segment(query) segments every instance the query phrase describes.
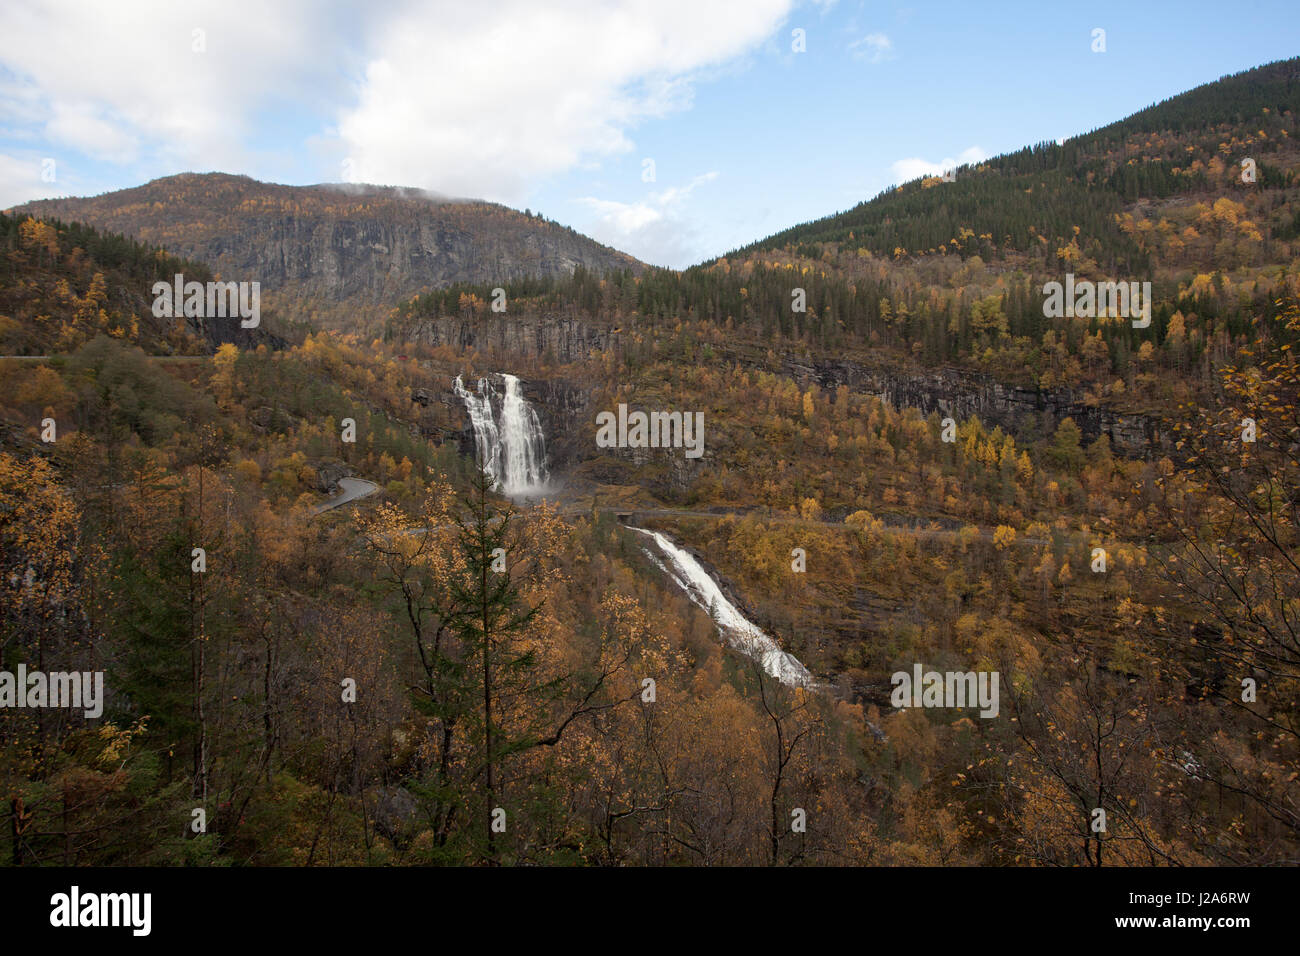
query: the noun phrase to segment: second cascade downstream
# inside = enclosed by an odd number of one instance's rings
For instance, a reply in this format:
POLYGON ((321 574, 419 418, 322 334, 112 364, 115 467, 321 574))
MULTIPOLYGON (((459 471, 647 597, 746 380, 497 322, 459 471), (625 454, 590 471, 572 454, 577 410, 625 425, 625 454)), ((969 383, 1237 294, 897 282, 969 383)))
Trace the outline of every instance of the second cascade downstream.
POLYGON ((633 527, 636 532, 650 537, 668 563, 663 565, 647 548, 648 553, 693 601, 710 615, 722 635, 733 648, 758 661, 767 673, 788 685, 814 687, 813 675, 792 655, 783 651, 773 639, 748 619, 729 601, 715 581, 693 556, 662 533, 633 527))
MULTIPOLYGON (((477 393, 467 390, 458 375, 453 384, 456 395, 464 401, 474 432, 477 458, 498 489, 511 498, 537 495, 547 491, 548 478, 544 435, 536 412, 523 396, 520 380, 514 375, 500 374, 505 389, 499 395, 489 376, 478 379, 477 393)), ((652 541, 660 556, 647 547, 650 557, 692 601, 708 613, 728 645, 760 663, 765 672, 790 686, 815 687, 811 673, 792 655, 783 651, 776 641, 741 613, 699 562, 690 553, 660 532, 631 528, 652 541)))
POLYGON ((494 487, 510 497, 537 495, 546 491, 548 478, 544 435, 537 414, 523 396, 519 378, 503 373, 504 393, 498 396, 490 377, 479 378, 477 394, 466 390, 459 375, 454 382, 455 392, 465 403, 474 432, 477 456, 484 469, 494 481, 494 487))

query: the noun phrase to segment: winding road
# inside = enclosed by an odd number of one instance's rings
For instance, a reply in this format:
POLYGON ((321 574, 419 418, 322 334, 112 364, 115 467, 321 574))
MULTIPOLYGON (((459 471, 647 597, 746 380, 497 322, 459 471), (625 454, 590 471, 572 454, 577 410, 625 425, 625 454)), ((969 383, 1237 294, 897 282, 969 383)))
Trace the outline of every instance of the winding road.
POLYGON ((338 496, 323 503, 314 509, 314 513, 318 514, 338 507, 349 502, 368 496, 376 492, 379 487, 376 483, 363 479, 347 477, 338 480, 341 492, 338 496))

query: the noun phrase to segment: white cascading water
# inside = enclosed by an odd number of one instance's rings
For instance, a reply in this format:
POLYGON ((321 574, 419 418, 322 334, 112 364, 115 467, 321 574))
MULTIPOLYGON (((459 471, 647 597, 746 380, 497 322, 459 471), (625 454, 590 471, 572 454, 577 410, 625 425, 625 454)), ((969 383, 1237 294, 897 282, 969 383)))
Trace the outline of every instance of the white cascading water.
POLYGON ((509 494, 527 494, 545 489, 547 474, 544 435, 536 412, 523 397, 520 380, 512 375, 504 374, 505 392, 502 403, 500 430, 504 490, 509 494))
POLYGON ((633 527, 638 532, 651 538, 668 562, 667 567, 647 548, 647 553, 687 594, 692 601, 709 613, 722 635, 736 649, 759 662, 767 673, 788 685, 812 687, 814 683, 811 673, 793 656, 783 651, 774 640, 749 620, 729 601, 709 574, 691 554, 661 533, 633 527))
MULTIPOLYGON (((546 491, 547 475, 544 436, 537 414, 523 396, 518 377, 503 373, 504 392, 500 397, 489 378, 478 379, 477 394, 466 389, 459 375, 454 382, 455 393, 464 401, 474 432, 478 459, 499 489, 513 498, 546 491)), ((664 534, 635 527, 631 529, 652 539, 667 563, 660 561, 648 547, 647 554, 693 601, 710 615, 724 639, 740 652, 759 661, 766 673, 791 686, 815 687, 812 675, 794 656, 783 651, 775 641, 741 613, 697 560, 664 534)))
POLYGON ((476 446, 477 459, 496 485, 500 472, 500 441, 491 406, 491 386, 487 379, 479 379, 479 394, 475 394, 464 388, 461 377, 457 376, 454 382, 455 392, 464 402, 471 420, 476 446))
POLYGON ((464 401, 474 432, 478 460, 494 482, 494 487, 511 497, 532 495, 546 490, 548 478, 544 436, 537 414, 523 396, 520 381, 515 375, 502 374, 504 393, 499 397, 489 378, 479 378, 477 395, 465 388, 459 375, 454 382, 455 393, 464 401))

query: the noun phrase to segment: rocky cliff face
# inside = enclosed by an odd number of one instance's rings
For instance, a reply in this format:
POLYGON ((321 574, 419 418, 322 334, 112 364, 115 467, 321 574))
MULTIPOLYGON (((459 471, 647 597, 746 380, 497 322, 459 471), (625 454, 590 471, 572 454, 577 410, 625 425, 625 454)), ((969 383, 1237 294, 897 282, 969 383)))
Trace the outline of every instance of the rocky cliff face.
POLYGON ((276 302, 291 310, 300 300, 304 309, 324 303, 350 303, 386 313, 393 302, 424 290, 457 282, 500 283, 519 278, 567 275, 580 265, 597 273, 619 268, 642 269, 642 263, 563 226, 491 203, 452 201, 417 191, 367 186, 324 185, 299 187, 260 183, 247 177, 219 174, 184 174, 96 197, 37 201, 14 209, 19 213, 83 222, 166 247, 169 252, 205 262, 227 279, 262 282, 264 291, 281 293, 276 302))
MULTIPOLYGON (((844 360, 807 360, 787 356, 782 359, 783 371, 805 388, 814 383, 830 391, 843 384, 856 391, 878 395, 895 406, 916 408, 926 415, 934 412, 960 419, 975 415, 991 426, 999 426, 1020 438, 1031 439, 1050 435, 1060 420, 1070 416, 1080 428, 1086 443, 1107 434, 1116 455, 1144 459, 1170 450, 1170 443, 1153 418, 1086 404, 1081 395, 1070 389, 1037 390, 1006 386, 981 373, 957 368, 909 371, 872 367, 844 360)), ((443 345, 498 356, 503 363, 516 356, 562 363, 579 363, 604 350, 620 351, 623 333, 576 319, 556 316, 505 316, 487 321, 446 318, 425 321, 411 333, 411 338, 430 345, 443 345)), ((729 356, 741 364, 753 364, 755 357, 737 351, 729 356)))
POLYGON ((805 386, 813 382, 829 390, 845 384, 853 390, 875 393, 897 407, 914 407, 927 415, 934 411, 960 420, 975 414, 986 424, 1000 427, 1018 437, 1033 438, 1049 435, 1063 418, 1073 418, 1087 443, 1107 434, 1113 450, 1124 457, 1146 458, 1169 449, 1171 443, 1161 432, 1156 421, 1148 416, 1122 414, 1107 408, 1084 403, 1081 395, 1068 388, 1042 390, 1005 386, 986 375, 956 367, 910 372, 876 369, 845 361, 829 360, 803 362, 788 358, 783 360, 784 371, 805 386))
POLYGON ((579 266, 600 272, 630 264, 582 237, 554 228, 541 228, 532 234, 512 235, 495 231, 487 224, 440 222, 437 207, 430 205, 427 221, 396 222, 380 218, 340 218, 293 214, 252 221, 233 235, 182 244, 186 255, 208 261, 225 274, 256 277, 270 290, 289 290, 302 296, 317 296, 334 301, 355 300, 386 305, 421 291, 457 282, 500 283, 527 277, 569 275, 579 266))
POLYGON ((565 377, 523 382, 524 395, 537 412, 546 440, 548 462, 552 470, 566 470, 590 455, 594 444, 593 433, 595 389, 565 377))
MULTIPOLYGON (((537 413, 545 437, 548 466, 553 470, 566 470, 591 454, 594 413, 592 405, 595 389, 564 378, 522 380, 523 395, 537 413)), ((440 442, 454 441, 462 454, 473 457, 476 453, 473 429, 462 399, 456 395, 449 378, 440 388, 416 388, 411 395, 412 402, 432 411, 426 418, 439 422, 449 422, 449 426, 421 423, 421 433, 440 442)))
MULTIPOLYGON (((600 483, 639 484, 664 500, 677 500, 688 491, 703 468, 708 466, 711 446, 707 446, 704 458, 688 459, 678 450, 639 448, 597 448, 595 441, 595 419, 598 412, 611 407, 600 389, 571 378, 553 376, 548 378, 522 379, 523 394, 538 415, 545 436, 548 467, 552 474, 565 474, 600 483)), ((462 399, 455 394, 449 377, 437 386, 414 388, 410 400, 420 406, 418 432, 439 443, 454 443, 461 454, 472 459, 476 454, 475 435, 462 399)))
POLYGON ((609 328, 596 326, 582 320, 555 316, 507 315, 474 319, 447 317, 423 320, 406 333, 410 340, 432 346, 447 346, 461 351, 476 350, 486 355, 521 356, 563 364, 582 362, 605 350, 617 351, 621 348, 622 334, 609 328))

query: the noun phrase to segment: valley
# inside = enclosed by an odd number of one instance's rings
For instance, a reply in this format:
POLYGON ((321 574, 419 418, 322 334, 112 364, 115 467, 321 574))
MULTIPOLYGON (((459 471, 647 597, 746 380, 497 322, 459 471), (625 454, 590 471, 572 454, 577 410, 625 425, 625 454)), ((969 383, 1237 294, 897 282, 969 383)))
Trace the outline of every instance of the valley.
POLYGON ((0 665, 103 676, 102 714, 24 708, 0 713, 0 782, 8 799, 0 855, 10 865, 119 866, 1273 866, 1293 863, 1300 835, 1296 767, 1300 345, 1300 60, 1284 60, 1218 79, 1096 130, 910 179, 854 206, 682 269, 653 266, 531 212, 382 185, 284 186, 223 173, 181 173, 93 197, 34 200, 0 213, 0 665), (237 310, 154 310, 152 289, 181 275, 205 288, 261 282, 257 322, 237 310))

